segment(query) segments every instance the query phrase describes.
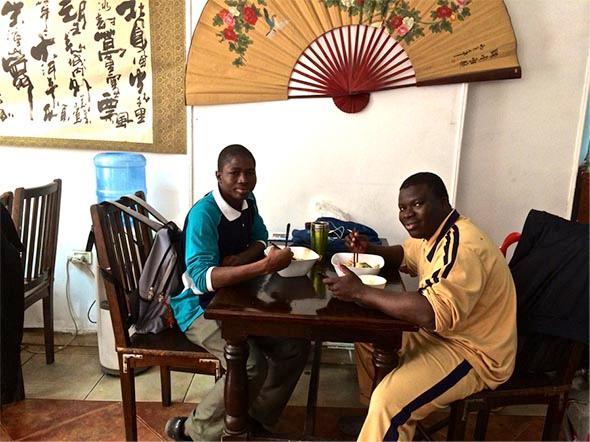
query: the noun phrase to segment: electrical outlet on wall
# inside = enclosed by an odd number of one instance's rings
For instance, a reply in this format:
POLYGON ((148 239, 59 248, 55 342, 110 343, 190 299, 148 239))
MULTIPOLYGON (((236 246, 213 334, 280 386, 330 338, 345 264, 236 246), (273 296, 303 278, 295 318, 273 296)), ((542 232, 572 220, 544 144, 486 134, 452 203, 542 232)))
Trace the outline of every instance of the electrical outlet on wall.
POLYGON ((73 250, 73 254, 71 258, 73 262, 86 264, 91 266, 92 262, 92 253, 87 251, 81 250, 73 250))
POLYGON ((271 232, 269 239, 271 240, 280 241, 284 241, 286 238, 286 233, 284 232, 271 232))

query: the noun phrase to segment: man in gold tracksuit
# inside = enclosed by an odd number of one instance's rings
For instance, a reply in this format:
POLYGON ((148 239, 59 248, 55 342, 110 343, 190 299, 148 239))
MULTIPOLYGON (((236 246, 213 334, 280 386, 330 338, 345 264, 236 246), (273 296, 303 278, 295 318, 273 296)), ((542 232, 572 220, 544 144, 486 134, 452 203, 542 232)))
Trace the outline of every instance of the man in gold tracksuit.
MULTIPOLYGON (((419 288, 416 292, 394 293, 364 286, 354 274, 344 267, 345 277, 324 280, 334 295, 342 300, 359 302, 368 307, 378 309, 391 316, 417 324, 421 327, 418 332, 405 334, 401 351, 399 367, 382 380, 371 395, 368 413, 359 436, 359 441, 412 440, 416 423, 432 412, 487 387, 493 389, 508 379, 513 372, 516 350, 516 294, 510 271, 499 249, 481 230, 451 207, 444 183, 436 174, 422 172, 405 179, 400 189, 399 200, 399 218, 411 237, 401 245, 386 247, 370 245, 366 239, 353 233, 347 240, 352 251, 379 254, 385 258, 386 264, 418 276, 419 288)), ((373 371, 369 346, 357 344, 357 366, 362 393, 372 381, 373 371)))

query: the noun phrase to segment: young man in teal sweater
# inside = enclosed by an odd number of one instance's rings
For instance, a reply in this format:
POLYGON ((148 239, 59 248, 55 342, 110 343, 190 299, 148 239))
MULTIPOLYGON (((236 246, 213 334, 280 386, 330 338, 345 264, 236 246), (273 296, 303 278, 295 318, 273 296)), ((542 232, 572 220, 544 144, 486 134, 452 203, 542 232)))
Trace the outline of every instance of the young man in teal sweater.
MULTIPOLYGON (((275 272, 288 266, 292 258, 291 250, 274 248, 264 257, 268 233, 259 212, 252 192, 256 184, 255 160, 251 152, 242 145, 229 145, 220 152, 216 174, 218 187, 200 199, 189 212, 186 225, 186 271, 183 276, 184 290, 170 301, 178 325, 190 340, 216 356, 226 369, 224 353, 225 340, 221 337, 221 330, 217 321, 205 319, 203 315, 205 308, 214 296, 215 290, 259 276, 275 272)), ((256 337, 250 339, 247 366, 250 400, 249 412, 254 426, 269 428, 276 423, 295 387, 307 360, 309 343, 301 340, 256 337)), ((167 435, 176 440, 220 440, 224 426, 224 375, 189 416, 171 418, 166 425, 167 435)))

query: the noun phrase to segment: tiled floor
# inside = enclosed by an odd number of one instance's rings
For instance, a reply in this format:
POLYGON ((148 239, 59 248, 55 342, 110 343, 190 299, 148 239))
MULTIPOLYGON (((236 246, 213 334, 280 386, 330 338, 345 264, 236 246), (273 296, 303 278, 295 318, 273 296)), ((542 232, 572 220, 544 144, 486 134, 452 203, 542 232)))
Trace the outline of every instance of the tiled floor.
MULTIPOLYGON (((90 335, 80 336, 70 345, 56 353, 55 364, 46 365, 44 357, 41 336, 35 332, 27 332, 24 339, 25 345, 22 353, 23 371, 27 400, 5 407, 2 412, 0 440, 120 440, 124 438, 123 423, 120 404, 120 386, 118 377, 104 374, 100 368, 96 336, 90 335)), ((164 440, 163 427, 168 417, 176 415, 186 415, 203 396, 213 383, 213 377, 177 372, 172 372, 172 408, 163 408, 160 403, 159 372, 153 368, 138 375, 136 379, 136 395, 138 402, 139 440, 164 440)), ((349 350, 324 350, 320 380, 316 434, 321 439, 347 439, 337 428, 337 421, 340 416, 361 415, 363 409, 357 398, 357 387, 352 355, 349 350)), ((538 440, 541 434, 543 409, 521 407, 503 411, 492 417, 488 433, 488 440, 538 440)), ((278 427, 297 437, 303 424, 310 371, 308 367, 303 374, 278 427)), ((62 345, 69 340, 67 335, 57 335, 56 344, 62 345)), ((443 440, 445 432, 436 435, 438 440, 443 440)))

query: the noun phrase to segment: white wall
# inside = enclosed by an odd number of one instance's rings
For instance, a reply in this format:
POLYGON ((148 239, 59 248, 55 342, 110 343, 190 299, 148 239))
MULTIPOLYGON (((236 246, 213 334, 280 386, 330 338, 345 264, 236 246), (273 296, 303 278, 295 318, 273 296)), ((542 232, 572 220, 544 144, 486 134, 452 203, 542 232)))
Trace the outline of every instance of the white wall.
MULTIPOLYGON (((59 331, 73 331, 74 325, 68 311, 66 299, 66 266, 67 258, 74 249, 84 249, 91 225, 90 206, 96 202, 96 185, 93 158, 99 151, 91 151, 0 147, 0 193, 20 186, 31 187, 43 185, 58 177, 62 179, 62 195, 54 289, 54 328, 59 331)), ((162 213, 174 220, 182 220, 189 205, 190 183, 186 155, 168 155, 144 154, 147 160, 146 169, 147 199, 161 208, 162 213)), ((87 312, 95 297, 95 288, 94 279, 85 266, 69 264, 70 279, 69 288, 73 314, 79 329, 85 331, 94 329, 95 325, 88 321, 87 312)), ((25 316, 25 327, 34 327, 43 325, 40 301, 27 310, 25 316)), ((89 317, 96 321, 98 310, 94 306, 89 317)))
POLYGON ((583 87, 589 80, 586 73, 590 44, 590 0, 566 0, 556 3, 550 0, 505 0, 518 41, 518 54, 524 78, 516 80, 470 84, 463 142, 457 204, 459 210, 470 216, 499 243, 508 232, 520 230, 530 208, 544 210, 569 219, 576 171, 578 163, 587 90, 583 87))
POLYGON ((369 225, 391 241, 400 241, 405 235, 397 217, 397 190, 404 178, 420 170, 435 170, 449 185, 449 191, 453 194, 459 162, 460 140, 466 87, 459 85, 401 90, 395 93, 373 93, 369 107, 359 114, 349 115, 338 110, 330 99, 296 100, 282 102, 194 107, 194 164, 195 200, 216 186, 214 175, 219 151, 230 143, 242 143, 252 151, 257 161, 258 184, 255 191, 261 212, 270 231, 283 232, 288 221, 293 228, 303 229, 305 222, 327 214, 316 210, 315 202, 326 201, 351 215, 352 220, 369 225))
MULTIPOLYGON (((578 159, 586 98, 583 91, 584 73, 588 62, 590 22, 590 0, 567 0, 557 3, 547 0, 506 0, 518 40, 520 61, 523 68, 523 79, 471 84, 469 90, 457 193, 457 207, 487 230, 499 242, 507 232, 520 229, 529 208, 535 207, 567 217, 578 159)), ((65 259, 72 249, 84 247, 90 223, 89 207, 95 200, 94 169, 92 159, 97 152, 53 149, 31 149, 0 147, 0 191, 26 186, 40 185, 60 176, 64 181, 55 294, 55 330, 73 330, 65 301, 65 259)), ((235 121, 227 119, 221 132, 211 132, 204 116, 195 111, 194 184, 190 179, 191 155, 147 155, 148 200, 157 203, 166 216, 181 221, 191 202, 211 187, 215 156, 225 132, 233 131, 239 141, 258 149, 262 146, 255 141, 264 137, 267 123, 259 120, 239 135, 234 129, 235 121), (211 137, 203 145, 197 141, 202 137, 211 137), (206 151, 207 142, 212 150, 206 151)), ((357 126, 357 120, 376 119, 380 124, 375 132, 367 134, 360 127, 357 133, 369 143, 371 153, 376 154, 375 140, 385 140, 397 149, 408 142, 395 136, 395 125, 400 122, 411 127, 415 122, 405 120, 403 109, 381 109, 381 103, 398 103, 405 99, 400 94, 419 101, 423 92, 419 89, 374 94, 373 108, 351 117, 337 116, 337 111, 315 99, 259 105, 268 111, 283 110, 288 115, 276 124, 288 127, 291 122, 295 129, 284 132, 289 142, 300 135, 297 124, 303 119, 313 126, 322 118, 338 119, 343 126, 357 126)), ((342 150, 343 163, 357 182, 365 176, 364 185, 370 187, 377 168, 381 177, 374 184, 390 194, 382 202, 366 201, 361 210, 348 204, 348 210, 363 222, 395 220, 394 207, 398 182, 383 180, 384 169, 388 167, 401 176, 411 172, 388 156, 374 157, 363 176, 354 165, 353 154, 348 150, 357 146, 352 140, 342 150)), ((259 153, 261 181, 258 194, 264 209, 278 214, 291 200, 291 191, 301 184, 289 180, 284 187, 275 184, 282 168, 293 163, 289 155, 279 148, 286 144, 280 138, 267 146, 277 146, 281 161, 262 160, 259 153), (263 181, 273 178, 271 185, 263 181)), ((76 318, 82 329, 89 330, 94 328, 86 319, 86 312, 94 297, 94 285, 82 271, 72 267, 71 291, 76 318)), ((25 326, 40 326, 42 322, 39 307, 27 310, 25 326)), ((333 146, 331 132, 322 127, 318 131, 317 147, 333 146)), ((334 172, 330 185, 338 189, 352 187, 352 180, 344 180, 339 172, 334 172)), ((336 191, 324 194, 344 205, 349 199, 336 191)), ((287 218, 276 215, 271 222, 282 229, 287 218)), ((392 230, 384 233, 394 240, 404 232, 392 230)), ((222 119, 223 107, 218 107, 211 115, 222 119)), ((307 218, 309 207, 296 220, 307 218)), ((327 185, 320 183, 321 193, 326 192, 327 185)), ((455 85, 440 89, 452 91, 455 85)), ((431 164, 420 162, 425 169, 431 164)))

